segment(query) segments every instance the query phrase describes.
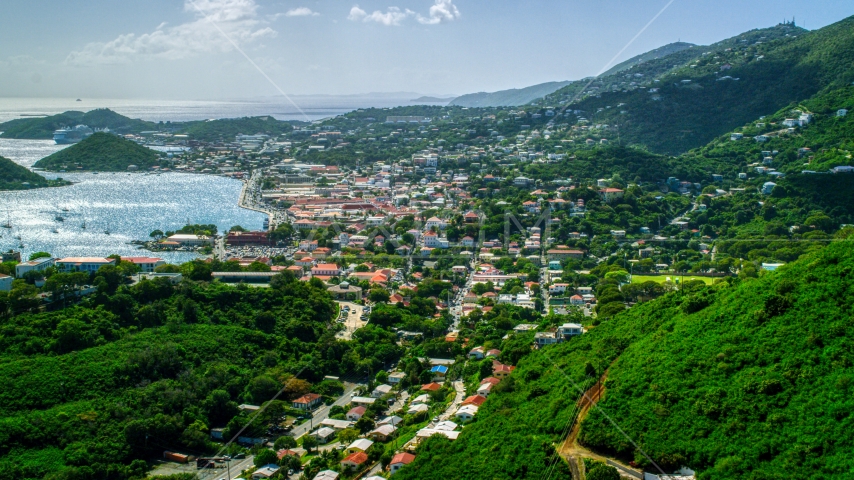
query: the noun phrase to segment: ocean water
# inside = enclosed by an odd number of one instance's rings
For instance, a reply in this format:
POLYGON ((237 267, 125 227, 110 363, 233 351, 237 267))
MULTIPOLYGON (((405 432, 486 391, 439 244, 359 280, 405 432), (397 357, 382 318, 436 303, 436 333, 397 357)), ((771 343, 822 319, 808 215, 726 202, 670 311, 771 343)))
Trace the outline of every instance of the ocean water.
POLYGON ((359 108, 386 108, 413 105, 412 100, 420 95, 413 93, 375 94, 344 96, 292 96, 293 104, 282 97, 272 97, 249 100, 221 101, 136 100, 130 99, 92 99, 84 98, 79 102, 72 98, 0 98, 0 123, 28 115, 51 115, 70 110, 87 111, 97 108, 108 108, 128 117, 152 121, 185 121, 269 115, 280 120, 316 120, 340 115, 359 108))
MULTIPOLYGON (((0 250, 21 250, 24 256, 39 251, 46 251, 56 256, 151 255, 161 257, 170 262, 185 262, 198 256, 189 252, 151 253, 129 243, 134 240, 147 240, 152 230, 175 230, 188 223, 217 225, 221 232, 237 224, 249 229, 261 229, 264 218, 263 214, 239 208, 237 204, 242 182, 218 176, 172 173, 158 175, 141 173, 63 173, 45 175, 51 178, 61 177, 75 183, 71 186, 0 193, 0 223, 11 222, 12 229, 0 228, 0 250), (62 216, 64 221, 56 221, 57 215, 62 216)), ((0 138, 0 155, 29 167, 40 158, 66 147, 54 145, 52 141, 8 140, 0 138)))

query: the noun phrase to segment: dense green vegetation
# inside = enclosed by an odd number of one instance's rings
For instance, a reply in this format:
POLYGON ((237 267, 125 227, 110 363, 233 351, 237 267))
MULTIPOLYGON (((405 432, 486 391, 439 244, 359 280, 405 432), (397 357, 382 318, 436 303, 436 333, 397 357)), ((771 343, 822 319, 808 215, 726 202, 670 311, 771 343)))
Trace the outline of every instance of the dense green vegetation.
POLYGON ((45 117, 22 118, 0 123, 0 138, 31 139, 52 139, 55 130, 65 127, 71 127, 81 124, 94 128, 101 129, 107 128, 116 133, 134 133, 147 130, 157 130, 157 124, 129 118, 116 113, 108 109, 97 109, 88 112, 68 111, 61 114, 45 117))
POLYGON ((41 187, 60 185, 66 184, 62 181, 51 181, 4 157, 0 157, 0 190, 18 190, 41 187))
POLYGON ((837 88, 850 83, 854 75, 854 27, 854 18, 850 18, 813 32, 803 33, 790 26, 778 26, 790 30, 791 35, 714 50, 711 54, 700 57, 667 73, 655 87, 659 89, 654 94, 646 89, 617 91, 589 97, 571 107, 585 112, 593 121, 618 127, 622 143, 642 145, 659 153, 677 154, 705 144, 720 135, 770 112, 774 112, 790 103, 804 100, 826 88, 837 88), (720 70, 725 65, 732 66, 727 70, 720 70))
POLYGON ((48 170, 65 170, 70 171, 79 170, 102 171, 127 171, 129 166, 134 165, 140 170, 146 170, 160 164, 160 155, 156 152, 131 141, 115 135, 104 133, 96 133, 80 142, 55 153, 36 162, 34 166, 48 170))
POLYGON ((188 122, 184 124, 174 124, 180 133, 188 134, 194 139, 204 141, 213 141, 222 140, 232 142, 237 134, 253 135, 258 134, 266 134, 272 136, 276 136, 293 131, 293 122, 280 121, 268 115, 261 117, 248 117, 232 119, 222 119, 198 122, 188 122))
POLYGON ((804 29, 785 24, 769 28, 751 30, 708 46, 700 46, 677 42, 644 53, 615 66, 594 79, 585 79, 573 82, 566 87, 533 103, 541 105, 569 104, 587 97, 600 95, 609 92, 629 92, 640 88, 659 87, 658 83, 671 73, 688 68, 696 61, 711 53, 753 44, 758 41, 765 42, 805 33, 804 29))
MULTIPOLYGON (((421 447, 415 465, 400 472, 400 478, 520 478, 541 475, 550 461, 554 446, 576 413, 575 400, 593 382, 593 373, 609 366, 602 409, 661 466, 669 471, 684 466, 697 470, 702 479, 786 478, 846 478, 854 467, 848 454, 854 445, 851 429, 851 391, 854 374, 850 318, 853 258, 850 241, 840 241, 781 270, 752 280, 730 281, 708 287, 698 284, 619 314, 571 342, 541 350, 523 359, 510 379, 504 381, 455 443, 433 438, 421 447)), ((582 423, 580 441, 587 446, 654 470, 652 466, 595 408, 582 423)))
MULTIPOLYGON (((0 393, 0 479, 71 478, 121 479, 142 476, 148 471, 145 460, 160 456, 165 449, 200 454, 211 452, 216 447, 209 442, 208 428, 232 426, 238 403, 263 404, 285 386, 281 400, 286 401, 311 390, 323 394, 331 392, 322 381, 324 375, 356 377, 381 370, 386 363, 396 361, 401 353, 393 335, 368 327, 346 342, 335 339, 337 324, 329 323, 337 311, 323 285, 317 281, 297 282, 292 275, 279 275, 268 289, 190 281, 174 286, 163 280, 143 281, 129 287, 116 267, 104 267, 90 278, 74 279, 75 274, 53 274, 47 282, 86 282, 98 286, 98 293, 67 309, 38 313, 37 304, 19 299, 34 293, 32 286, 18 280, 11 295, 0 295, 0 377, 5 386, 0 393)), ((210 280, 210 267, 201 261, 181 266, 186 278, 210 280)), ((267 420, 260 421, 249 433, 263 434, 267 420)), ((283 402, 273 412, 288 408, 283 402)))
MULTIPOLYGON (((599 77, 607 77, 629 70, 635 71, 634 69, 645 63, 660 59, 685 50, 695 48, 703 50, 696 45, 684 42, 675 42, 649 51, 631 58, 614 66, 600 75, 599 77)), ((664 62, 658 62, 662 64, 667 63, 674 63, 672 58, 664 62)), ((695 55, 699 55, 699 53, 691 52, 695 55)))

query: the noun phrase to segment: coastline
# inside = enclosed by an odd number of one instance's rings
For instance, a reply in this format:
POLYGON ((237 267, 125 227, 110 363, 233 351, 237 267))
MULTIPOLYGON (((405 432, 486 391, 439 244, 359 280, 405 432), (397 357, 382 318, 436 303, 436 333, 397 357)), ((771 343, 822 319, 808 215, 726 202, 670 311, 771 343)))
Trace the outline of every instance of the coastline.
POLYGON ((252 211, 268 215, 269 225, 268 232, 276 229, 275 221, 275 216, 273 212, 257 207, 246 202, 246 194, 255 180, 255 173, 253 173, 249 180, 243 180, 243 184, 238 201, 238 207, 252 211))

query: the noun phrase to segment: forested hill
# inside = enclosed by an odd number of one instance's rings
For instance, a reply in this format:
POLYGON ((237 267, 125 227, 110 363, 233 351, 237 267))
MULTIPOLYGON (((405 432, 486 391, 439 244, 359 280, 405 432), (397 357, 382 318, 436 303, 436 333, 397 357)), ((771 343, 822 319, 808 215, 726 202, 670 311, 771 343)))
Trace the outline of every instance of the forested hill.
POLYGON ((824 89, 841 87, 854 81, 854 17, 815 31, 800 34, 790 24, 778 28, 791 30, 791 34, 772 40, 761 40, 716 50, 662 76, 659 82, 643 88, 626 89, 588 97, 571 107, 582 111, 595 123, 616 126, 624 143, 641 145, 659 153, 676 154, 704 145, 716 137, 770 112, 774 112, 790 103, 806 100, 824 89))
POLYGON ((488 93, 484 92, 463 95, 454 99, 449 104, 453 106, 472 107, 497 107, 523 105, 556 91, 570 83, 565 81, 563 82, 549 82, 519 89, 511 89, 488 93))
POLYGON ((211 141, 221 140, 228 141, 233 141, 236 135, 241 134, 253 135, 258 134, 266 134, 272 136, 276 136, 293 131, 293 124, 298 122, 281 121, 269 116, 262 116, 258 117, 249 117, 193 122, 189 122, 182 124, 172 124, 177 127, 177 132, 190 135, 194 140, 211 141))
POLYGON ((55 130, 65 127, 71 127, 81 124, 86 125, 94 129, 102 129, 106 128, 117 133, 134 133, 147 130, 157 130, 157 124, 140 120, 129 118, 107 109, 96 109, 85 113, 78 111, 69 111, 56 115, 44 117, 15 119, 4 123, 0 123, 0 138, 29 139, 52 139, 55 130))
POLYGON ((47 186, 51 184, 46 178, 33 172, 26 168, 17 164, 11 160, 0 156, 0 191, 5 190, 17 190, 47 186))
MULTIPOLYGON (((555 459, 554 453, 575 414, 579 390, 593 385, 595 372, 609 365, 601 408, 658 464, 670 472, 683 466, 696 470, 702 479, 791 478, 842 479, 854 472, 854 416, 851 412, 854 393, 854 329, 850 321, 850 305, 854 304, 854 257, 851 240, 840 240, 783 268, 755 279, 732 280, 713 286, 689 285, 684 292, 677 292, 619 314, 570 342, 537 351, 522 360, 510 378, 500 383, 455 443, 436 436, 420 447, 416 461, 394 476, 400 480, 540 478, 555 459)), ((655 469, 605 417, 594 408, 581 425, 579 441, 592 450, 655 469)), ((557 471, 566 470, 565 463, 557 461, 557 471)))
POLYGON ((160 155, 156 152, 131 141, 115 135, 104 133, 96 133, 82 141, 55 153, 36 162, 34 167, 55 171, 61 170, 114 171, 126 171, 130 165, 134 165, 140 170, 144 170, 154 166, 159 165, 160 155))
POLYGON ((707 46, 678 43, 668 45, 645 53, 621 63, 595 78, 574 82, 546 97, 532 103, 543 105, 564 105, 608 92, 629 92, 637 89, 659 87, 658 83, 667 75, 677 71, 687 69, 698 60, 715 52, 722 52, 727 50, 761 42, 765 43, 780 39, 803 34, 806 30, 787 24, 783 24, 774 27, 752 30, 707 46))
POLYGON ((660 59, 682 51, 688 49, 697 47, 696 45, 684 42, 675 42, 652 50, 636 56, 618 64, 601 74, 600 77, 605 77, 617 74, 624 71, 628 70, 650 61, 660 59))
MULTIPOLYGON (((92 281, 87 274, 61 274, 48 280, 60 290, 69 282, 93 282, 99 291, 75 306, 52 312, 39 312, 37 301, 15 297, 0 306, 0 479, 144 479, 150 467, 148 460, 162 458, 163 451, 214 452, 220 447, 210 442, 208 428, 225 427, 228 438, 240 431, 249 436, 263 436, 268 424, 290 410, 290 401, 310 391, 326 396, 341 392, 341 383, 322 381, 325 375, 357 376, 381 369, 384 361, 397 361, 401 353, 394 334, 372 326, 364 327, 352 341, 338 341, 330 324, 337 309, 321 281, 299 282, 291 275, 278 275, 268 288, 235 287, 209 281, 212 268, 223 268, 200 261, 180 267, 187 280, 175 287, 163 279, 127 285, 122 281, 132 265, 122 261, 117 267, 102 267, 92 281), (262 405, 278 394, 282 396, 250 427, 247 414, 240 414, 239 403, 262 405)), ((16 293, 28 287, 16 286, 16 293)))

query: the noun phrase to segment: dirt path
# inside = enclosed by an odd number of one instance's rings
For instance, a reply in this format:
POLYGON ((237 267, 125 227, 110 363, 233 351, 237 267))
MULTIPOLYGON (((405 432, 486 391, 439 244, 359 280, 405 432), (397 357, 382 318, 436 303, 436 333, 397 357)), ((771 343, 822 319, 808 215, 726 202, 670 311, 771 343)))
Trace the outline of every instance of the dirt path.
POLYGON ((567 459, 574 480, 586 480, 583 464, 583 458, 589 458, 600 461, 617 468, 622 476, 628 478, 643 478, 642 472, 615 460, 595 453, 586 448, 578 443, 578 437, 581 423, 586 417, 590 409, 604 397, 606 391, 605 382, 608 373, 607 369, 597 383, 587 390, 578 402, 580 410, 569 434, 558 450, 561 456, 567 459))

